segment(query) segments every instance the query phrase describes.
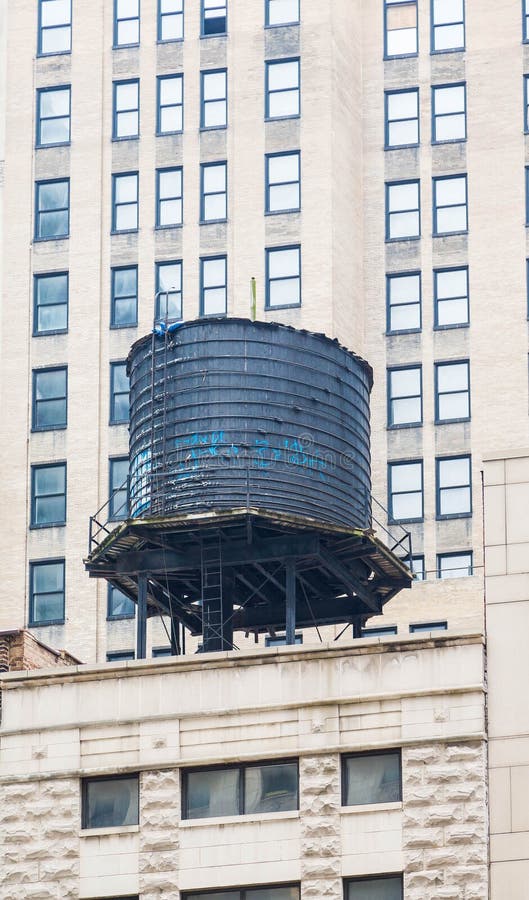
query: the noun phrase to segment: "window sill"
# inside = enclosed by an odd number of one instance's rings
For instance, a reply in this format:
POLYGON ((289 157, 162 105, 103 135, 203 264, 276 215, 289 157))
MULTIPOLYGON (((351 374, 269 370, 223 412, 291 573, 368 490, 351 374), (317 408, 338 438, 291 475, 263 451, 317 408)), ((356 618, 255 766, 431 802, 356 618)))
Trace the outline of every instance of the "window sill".
POLYGON ((155 225, 154 230, 155 232, 171 230, 182 228, 184 223, 182 222, 180 223, 176 223, 164 225, 155 225))
POLYGON ((37 52, 37 59, 45 58, 49 57, 66 56, 71 56, 72 51, 71 50, 63 50, 47 53, 37 52))
POLYGON ((431 56, 439 55, 443 55, 451 53, 461 53, 466 51, 466 47, 462 46, 462 47, 449 48, 437 50, 433 49, 429 52, 431 56))
POLYGON ((135 613, 131 614, 111 616, 107 616, 106 619, 107 622, 122 621, 126 621, 128 620, 133 621, 135 618, 135 613))
POLYGON ((423 426, 423 422, 422 421, 418 422, 407 423, 395 424, 387 424, 387 431, 395 431, 405 429, 416 428, 420 428, 423 426))
POLYGON ((442 238, 451 236, 468 235, 468 229, 463 230, 441 233, 432 233, 432 238, 442 238))
POLYGON ((422 332, 422 328, 415 328, 413 329, 387 330, 384 335, 387 337, 398 335, 419 334, 422 332))
POLYGON ((109 426, 128 426, 129 424, 129 419, 125 420, 109 421, 109 426))
POLYGON ((67 422, 66 424, 47 426, 49 427, 40 426, 42 427, 36 426, 32 427, 30 431, 32 433, 42 433, 59 431, 63 431, 67 430, 67 422))
POLYGON ((132 228, 134 229, 113 230, 110 232, 111 236, 115 236, 125 234, 136 234, 139 232, 139 228, 132 228))
POLYGON ((396 520, 391 517, 388 517, 388 524, 395 525, 407 524, 424 523, 424 516, 416 518, 408 518, 396 520))
POLYGON ((138 328, 138 323, 137 321, 133 323, 118 324, 110 323, 109 330, 122 330, 130 328, 138 328))
POLYGON ((457 323, 446 325, 434 325, 433 328, 434 331, 443 331, 457 329, 469 328, 470 322, 464 323, 457 323))
POLYGON ((39 332, 33 331, 32 333, 32 337, 43 337, 63 334, 67 334, 69 329, 56 329, 58 330, 40 331, 39 332))
POLYGON ((203 132, 220 131, 227 130, 227 124, 223 125, 209 126, 200 126, 199 132, 203 132))
POLYGON ((67 147, 71 146, 71 141, 63 141, 61 142, 52 143, 46 144, 35 144, 35 149, 37 150, 53 148, 62 147, 67 147))
POLYGON ((54 522, 42 524, 30 524, 29 529, 32 530, 39 530, 49 528, 62 527, 66 527, 66 521, 62 521, 60 522, 54 522))
POLYGON ((467 135, 463 138, 459 138, 449 139, 441 141, 433 140, 431 141, 432 146, 442 146, 448 144, 462 144, 467 142, 467 135))
POLYGON ((60 619, 38 622, 28 622, 28 628, 37 628, 55 626, 60 626, 65 624, 65 618, 60 619))
POLYGON ((472 417, 468 416, 463 418, 456 418, 445 420, 440 420, 436 418, 434 421, 434 425, 440 425, 460 423, 470 422, 472 417))
POLYGON ((183 43, 184 41, 184 37, 180 37, 182 38, 174 38, 164 39, 158 38, 156 42, 159 45, 164 45, 178 43, 183 43))
POLYGON ((199 220, 199 225, 202 226, 212 225, 219 224, 226 224, 228 220, 227 217, 224 218, 212 220, 199 220))
POLYGON ((221 32, 209 34, 200 34, 200 40, 207 40, 213 38, 227 38, 229 32, 225 31, 221 32))
POLYGON ((301 206, 296 208, 292 208, 276 210, 273 211, 269 210, 265 211, 265 216, 269 216, 288 215, 293 213, 297 213, 301 212, 301 206))
POLYGON ((436 521, 452 520, 456 519, 467 518, 472 518, 472 511, 466 512, 447 514, 436 514, 436 521))
POLYGON ((133 834, 139 832, 139 825, 131 825, 127 826, 104 827, 98 828, 87 828, 79 830, 79 837, 98 837, 106 835, 125 834, 133 834))
POLYGON ((275 29, 285 27, 299 26, 300 23, 298 19, 297 21, 277 23, 275 24, 265 24, 265 30, 271 29, 275 29))
POLYGON ((421 240, 421 235, 416 235, 414 236, 407 236, 391 238, 392 237, 386 237, 385 242, 387 244, 391 244, 400 242, 411 241, 417 241, 421 240))
POLYGON ((299 819, 299 810, 292 810, 290 811, 284 811, 264 813, 258 813, 219 817, 209 817, 197 819, 181 819, 179 823, 179 828, 214 827, 220 826, 218 825, 259 823, 265 821, 273 821, 289 819, 299 819))
POLYGON ((396 59, 407 59, 418 58, 418 53, 417 51, 413 53, 400 54, 390 55, 384 54, 383 59, 385 61, 390 61, 396 59))
POLYGON ((385 151, 401 150, 406 149, 418 148, 420 145, 419 141, 415 143, 400 145, 385 145, 384 148, 385 151))
POLYGON ((398 810, 399 811, 403 810, 403 805, 402 801, 394 801, 390 802, 386 802, 366 804, 346 806, 340 806, 340 814, 343 815, 357 814, 398 810))
POLYGON ((281 116, 273 117, 265 116, 264 120, 266 124, 267 123, 279 121, 283 121, 292 119, 297 120, 301 118, 301 113, 291 114, 293 115, 281 116))
POLYGON ((113 51, 117 50, 135 48, 139 48, 140 44, 139 42, 134 42, 136 43, 117 45, 113 44, 112 49, 113 51))
POLYGON ((70 235, 71 234, 67 233, 66 234, 50 236, 48 237, 33 237, 33 243, 41 243, 53 241, 60 241, 69 239, 70 235))
POLYGON ((155 134, 155 137, 163 137, 167 136, 183 134, 183 129, 179 129, 181 130, 169 131, 161 132, 157 131, 155 134))
POLYGON ((131 141, 135 140, 139 140, 141 134, 137 134, 128 136, 123 136, 119 137, 113 136, 111 139, 111 143, 118 143, 131 141))
POLYGON ((293 309, 297 309, 301 308, 302 304, 300 303, 293 304, 287 304, 283 305, 271 306, 265 305, 265 312, 273 312, 277 310, 293 309))

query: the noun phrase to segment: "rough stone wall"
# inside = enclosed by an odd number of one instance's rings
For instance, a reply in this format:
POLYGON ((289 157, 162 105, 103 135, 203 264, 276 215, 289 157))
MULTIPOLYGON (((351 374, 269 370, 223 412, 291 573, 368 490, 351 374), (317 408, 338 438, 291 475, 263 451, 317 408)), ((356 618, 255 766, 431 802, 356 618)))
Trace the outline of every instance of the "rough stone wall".
POLYGON ((0 900, 73 900, 79 896, 79 835, 80 819, 78 779, 60 779, 38 782, 1 785, 0 832, 2 836, 0 851, 0 900))
POLYGON ((179 900, 178 879, 179 849, 179 839, 178 824, 180 816, 180 769, 160 771, 150 771, 142 773, 140 784, 140 844, 139 853, 140 895, 143 900, 179 900))
POLYGON ((439 743, 417 748, 402 748, 403 774, 403 837, 405 856, 405 897, 409 900, 484 900, 488 895, 488 871, 486 785, 486 765, 485 746, 483 742, 444 744, 439 743))
POLYGON ((341 877, 340 768, 340 756, 336 755, 305 757, 300 758, 300 813, 301 835, 301 900, 318 900, 322 898, 343 899, 343 891, 341 877))

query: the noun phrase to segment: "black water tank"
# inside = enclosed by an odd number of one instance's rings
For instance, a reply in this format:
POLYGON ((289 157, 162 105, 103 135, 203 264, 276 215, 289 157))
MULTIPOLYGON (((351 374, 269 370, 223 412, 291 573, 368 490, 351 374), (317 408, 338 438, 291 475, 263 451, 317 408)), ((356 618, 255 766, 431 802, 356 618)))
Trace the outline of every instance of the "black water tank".
POLYGON ((328 523, 364 528, 371 527, 369 397, 373 375, 369 364, 326 336, 281 325, 234 318, 204 318, 184 323, 168 336, 149 335, 134 343, 127 360, 130 379, 130 488, 132 517, 165 516, 248 508, 315 519, 328 523))

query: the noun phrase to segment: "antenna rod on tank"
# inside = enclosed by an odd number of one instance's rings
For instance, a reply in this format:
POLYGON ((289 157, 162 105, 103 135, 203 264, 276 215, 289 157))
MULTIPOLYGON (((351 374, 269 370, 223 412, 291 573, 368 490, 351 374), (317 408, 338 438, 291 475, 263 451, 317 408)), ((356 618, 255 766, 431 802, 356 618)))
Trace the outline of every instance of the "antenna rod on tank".
POLYGON ((251 277, 251 320, 254 321, 256 320, 256 281, 255 277, 251 277))

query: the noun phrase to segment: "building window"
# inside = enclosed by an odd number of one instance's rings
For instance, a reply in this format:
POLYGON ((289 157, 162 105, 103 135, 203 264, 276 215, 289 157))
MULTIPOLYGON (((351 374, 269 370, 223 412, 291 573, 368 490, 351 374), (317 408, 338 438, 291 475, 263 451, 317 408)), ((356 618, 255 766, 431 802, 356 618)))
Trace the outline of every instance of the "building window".
POLYGON ((65 563, 63 559, 57 560, 43 560, 30 563, 29 579, 30 583, 29 621, 30 626, 57 624, 63 624, 65 615, 65 563))
POLYGON ((409 629, 410 633, 421 633, 428 632, 436 630, 440 630, 447 631, 447 621, 433 621, 430 622, 410 624, 409 629))
MULTIPOLYGON (((287 644, 286 639, 286 635, 275 635, 273 638, 270 634, 265 637, 265 647, 286 646, 287 644)), ((299 645, 303 644, 303 633, 296 633, 295 636, 294 644, 299 645)))
POLYGON ((129 380, 126 369, 126 362, 112 362, 110 365, 110 424, 128 423, 129 419, 129 380))
POLYGON ((238 766, 186 771, 183 775, 183 805, 182 816, 186 819, 278 812, 298 809, 298 761, 280 761, 255 765, 251 764, 238 766))
POLYGON ((529 39, 529 7, 528 0, 523 0, 523 39, 526 43, 529 39))
POLYGON ((227 217, 227 162, 216 162, 201 165, 201 203, 200 214, 201 222, 225 221, 227 217))
POLYGON ((398 274, 387 275, 387 330, 391 333, 402 331, 415 331, 421 329, 421 273, 400 273, 398 274))
POLYGON ((456 269, 442 269, 434 271, 435 326, 437 328, 445 328, 460 325, 468 325, 469 319, 468 268, 458 268, 456 269))
POLYGON ((107 603, 107 620, 130 618, 135 617, 135 604, 131 599, 114 585, 108 584, 107 603))
POLYGON ((112 176, 113 180, 113 200, 112 231, 114 232, 138 230, 138 172, 130 172, 132 173, 117 174, 112 176))
POLYGON ((55 367, 51 368, 33 370, 32 430, 49 430, 66 427, 67 423, 67 367, 55 367))
POLYGON ((139 44, 140 36, 140 0, 114 0, 114 8, 115 12, 114 23, 114 47, 135 45, 139 44))
POLYGON ((387 636, 392 636, 397 635, 398 631, 397 626, 382 626, 384 627, 362 628, 361 631, 361 636, 368 638, 368 637, 375 638, 383 638, 387 636))
POLYGON ((225 127, 227 124, 227 71, 223 69, 204 72, 201 73, 201 129, 225 127))
POLYGON ((127 80, 129 81, 113 82, 113 139, 136 138, 139 134, 139 79, 127 80))
POLYGON ((114 521, 127 519, 129 506, 129 487, 128 483, 129 469, 129 462, 128 457, 122 457, 109 460, 109 518, 114 521))
POLYGON ((365 878, 355 879, 346 883, 346 900, 402 900, 403 896, 403 888, 402 877, 400 876, 378 876, 371 878, 365 878))
POLYGON ((201 294, 200 315, 225 315, 227 311, 227 256, 201 258, 201 294))
POLYGON ((389 752, 355 754, 342 758, 342 784, 343 790, 342 801, 344 806, 351 806, 371 804, 397 802, 402 799, 401 780, 401 755, 399 750, 389 752))
POLYGON ((170 262, 161 262, 156 264, 156 319, 167 321, 179 321, 182 317, 182 261, 172 261, 170 262))
POLYGON ((39 0, 38 54, 42 55, 71 52, 71 0, 39 0))
POLYGON ((466 83, 436 86, 432 87, 432 141, 435 143, 466 140, 466 83))
POLYGON ((159 228, 183 225, 183 173, 181 167, 167 169, 157 169, 156 174, 156 227, 159 228))
POLYGON ((266 0, 265 9, 265 25, 268 27, 280 25, 299 24, 299 0, 266 0))
POLYGON ((41 240, 64 238, 69 236, 69 179, 36 182, 36 206, 35 229, 35 240, 41 240))
POLYGON ((37 147, 44 147, 70 143, 71 90, 69 85, 64 87, 38 89, 37 94, 37 126, 36 143, 37 147))
POLYGON ((385 96, 385 112, 386 118, 385 141, 386 149, 407 146, 415 146, 419 144, 419 90, 415 88, 401 91, 386 91, 385 96))
POLYGON ((301 305, 301 249, 299 246, 266 249, 266 305, 267 309, 301 305))
POLYGON ((389 510, 391 521, 418 521, 423 519, 423 466, 422 461, 408 461, 404 462, 393 462, 388 464, 389 510))
POLYGON ((34 306, 33 335, 39 335, 67 331, 68 325, 68 273, 63 273, 36 275, 34 279, 34 306))
POLYGON ((470 419, 470 394, 469 371, 469 360, 463 361, 439 363, 435 363, 435 388, 436 404, 435 409, 436 423, 465 420, 470 419))
POLYGON ((390 183, 386 183, 386 240, 398 240, 410 238, 416 238, 420 236, 420 181, 390 183))
POLYGON ((157 133, 158 135, 182 132, 183 128, 183 75, 170 75, 168 76, 161 76, 157 78, 158 98, 157 133))
POLYGON ((112 268, 111 285, 111 328, 136 326, 137 322, 138 290, 138 266, 128 266, 112 268))
POLYGON ((267 154, 265 158, 266 200, 265 208, 267 213, 298 211, 300 207, 300 151, 295 152, 267 154))
POLYGON ((444 176, 433 179, 433 230, 434 236, 456 233, 466 232, 468 227, 467 220, 467 178, 465 174, 456 176, 444 176))
POLYGON ((417 0, 385 0, 385 57, 415 55, 418 51, 418 30, 417 25, 418 19, 417 0))
POLYGON ((227 34, 227 0, 201 0, 201 5, 202 9, 201 16, 201 36, 204 37, 227 34))
POLYGON ((173 652, 171 646, 163 646, 159 647, 152 647, 152 657, 155 658, 169 657, 173 656, 173 652))
POLYGON ((440 458, 436 459, 437 469, 437 518, 456 517, 470 515, 472 511, 471 486, 471 456, 462 456, 450 458, 440 458))
POLYGON ((285 118, 300 115, 300 63, 299 58, 286 60, 281 60, 266 62, 266 91, 265 114, 266 119, 285 118))
POLYGON ((229 890, 186 893, 181 895, 182 900, 300 900, 300 891, 298 886, 270 885, 266 887, 229 890))
POLYGON ((184 0, 158 0, 158 42, 169 41, 182 40, 184 36, 184 0))
POLYGON ((438 554, 437 559, 437 574, 439 579, 467 577, 473 575, 473 566, 472 551, 460 553, 448 553, 438 554))
POLYGON ((134 825, 139 824, 139 776, 131 775, 90 778, 82 779, 82 829, 116 827, 134 825))
POLYGON ((432 52, 452 50, 460 50, 465 48, 465 29, 464 0, 432 0, 432 52))
POLYGON ((66 463, 51 463, 53 464, 37 465, 31 467, 31 527, 46 527, 66 524, 66 463))
POLYGON ((106 653, 106 662, 126 661, 135 660, 135 650, 119 650, 117 651, 110 651, 106 653))
POLYGON ((425 565, 425 560, 424 555, 417 555, 411 557, 411 565, 410 567, 416 581, 422 581, 426 579, 425 565))
POLYGON ((387 378, 388 400, 388 425, 392 427, 407 425, 418 425, 422 423, 422 369, 420 365, 412 367, 389 369, 387 378))

